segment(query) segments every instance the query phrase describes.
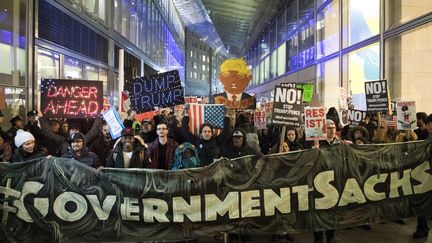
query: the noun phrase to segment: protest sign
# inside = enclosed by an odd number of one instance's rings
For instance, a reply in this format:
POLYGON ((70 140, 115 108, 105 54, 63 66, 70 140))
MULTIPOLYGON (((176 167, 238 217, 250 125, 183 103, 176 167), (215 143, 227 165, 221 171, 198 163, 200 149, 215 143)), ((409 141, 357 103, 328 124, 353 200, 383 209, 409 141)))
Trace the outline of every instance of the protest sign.
POLYGON ((184 104, 183 88, 179 77, 178 70, 166 72, 155 75, 144 76, 140 78, 134 79, 125 83, 125 90, 128 91, 132 109, 140 113, 153 110, 157 107, 168 107, 180 104, 184 104))
POLYGON ((302 96, 302 91, 295 88, 292 88, 280 86, 275 86, 275 92, 274 90, 275 96, 273 106, 272 124, 277 125, 289 125, 299 127, 302 120, 301 112, 303 111, 302 96))
POLYGON ((386 121, 387 127, 392 127, 396 128, 397 126, 397 116, 393 115, 383 115, 383 119, 386 121))
POLYGON ((0 235, 7 236, 6 242, 70 242, 143 241, 173 241, 185 239, 183 232, 189 230, 191 237, 213 236, 222 232, 231 233, 241 232, 250 235, 275 234, 279 232, 301 232, 343 228, 401 218, 421 216, 432 217, 431 140, 381 145, 347 146, 341 144, 326 148, 279 154, 267 155, 258 160, 251 156, 243 157, 233 160, 222 159, 208 166, 201 168, 172 171, 141 169, 106 169, 99 171, 73 159, 50 157, 19 163, 0 163, 0 198, 3 202, 0 211, 3 225, 0 229, 0 235))
POLYGON ((103 83, 99 81, 71 80, 49 79, 41 79, 41 111, 43 112, 45 117, 52 118, 94 118, 99 114, 103 106, 103 83))
POLYGON ((184 98, 185 104, 190 103, 198 103, 198 97, 196 96, 187 96, 185 97, 184 98))
POLYGON ((385 80, 377 80, 379 81, 375 81, 365 82, 366 107, 367 111, 376 112, 384 112, 389 110, 389 94, 387 86, 387 81, 385 80))
POLYGON ((280 83, 280 86, 284 87, 288 87, 295 88, 303 90, 303 102, 311 102, 313 98, 314 90, 314 84, 306 83, 297 83, 292 82, 288 83, 280 83))
POLYGON ((124 126, 121 120, 119 115, 115 109, 113 108, 115 107, 112 107, 103 113, 103 117, 106 122, 109 126, 109 128, 112 139, 115 139, 121 136, 121 132, 124 128, 124 126))
POLYGON ((296 83, 296 88, 298 89, 302 89, 303 91, 303 102, 311 102, 313 98, 314 92, 314 84, 308 83, 296 83))
POLYGON ((339 108, 342 110, 348 110, 347 93, 345 88, 344 87, 340 87, 339 105, 339 108))
POLYGON ((349 110, 347 111, 348 115, 348 120, 352 126, 357 126, 364 120, 366 116, 366 112, 365 111, 357 110, 349 110))
POLYGON ((264 111, 255 111, 254 114, 254 126, 258 129, 265 129, 266 127, 266 112, 264 111))
POLYGON ((326 109, 323 107, 308 107, 310 108, 305 108, 305 131, 306 139, 307 141, 316 140, 325 140, 327 139, 326 128, 326 109))
POLYGON ((396 103, 397 115, 397 129, 400 130, 413 130, 417 128, 416 112, 416 108, 415 101, 401 101, 396 103))

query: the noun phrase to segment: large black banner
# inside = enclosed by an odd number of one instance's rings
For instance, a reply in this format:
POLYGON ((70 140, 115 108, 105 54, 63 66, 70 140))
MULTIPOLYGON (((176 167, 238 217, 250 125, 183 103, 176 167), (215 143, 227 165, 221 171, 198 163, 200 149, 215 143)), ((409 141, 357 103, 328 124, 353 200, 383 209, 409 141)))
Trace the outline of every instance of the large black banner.
POLYGON ((73 160, 52 158, 20 163, 0 163, 0 208, 2 223, 0 235, 10 242, 50 242, 56 240, 72 241, 135 240, 172 240, 190 236, 214 235, 223 232, 242 232, 248 234, 269 234, 281 232, 296 232, 347 227, 386 220, 423 215, 432 216, 431 141, 421 141, 401 144, 352 146, 340 145, 326 149, 269 155, 255 161, 252 156, 234 160, 221 160, 207 167, 173 172, 160 170, 120 169, 111 169, 101 172, 73 160))
POLYGON ((131 108, 139 113, 154 110, 156 106, 160 108, 184 104, 184 96, 178 71, 175 70, 155 75, 150 75, 126 81, 124 89, 127 90, 131 101, 131 108))

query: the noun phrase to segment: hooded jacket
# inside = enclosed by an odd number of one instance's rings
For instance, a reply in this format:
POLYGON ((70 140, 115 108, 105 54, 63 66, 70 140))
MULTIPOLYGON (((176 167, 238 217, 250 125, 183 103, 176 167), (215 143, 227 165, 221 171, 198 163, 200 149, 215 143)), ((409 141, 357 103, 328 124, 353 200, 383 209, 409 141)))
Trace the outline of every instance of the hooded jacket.
POLYGON ((248 145, 247 141, 246 140, 246 135, 245 131, 239 128, 236 128, 233 133, 237 131, 240 131, 243 135, 243 143, 241 148, 238 148, 234 146, 233 139, 231 139, 227 146, 222 150, 222 157, 226 157, 227 158, 232 159, 248 155, 254 155, 258 158, 262 156, 262 154, 260 151, 256 151, 255 149, 248 145))
POLYGON ((370 138, 368 130, 365 127, 361 126, 356 126, 349 131, 348 135, 348 139, 353 142, 354 142, 354 134, 356 131, 360 131, 362 133, 362 137, 367 141, 369 141, 369 137, 370 138))

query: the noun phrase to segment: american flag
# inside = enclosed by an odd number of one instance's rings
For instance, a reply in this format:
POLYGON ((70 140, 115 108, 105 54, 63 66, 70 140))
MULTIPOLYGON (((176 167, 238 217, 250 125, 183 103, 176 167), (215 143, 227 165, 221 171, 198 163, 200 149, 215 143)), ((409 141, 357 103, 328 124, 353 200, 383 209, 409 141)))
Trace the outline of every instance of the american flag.
POLYGON ((188 112, 189 118, 189 128, 192 134, 198 135, 200 127, 203 123, 209 123, 216 128, 223 128, 224 117, 225 109, 224 105, 206 104, 190 104, 188 112))

